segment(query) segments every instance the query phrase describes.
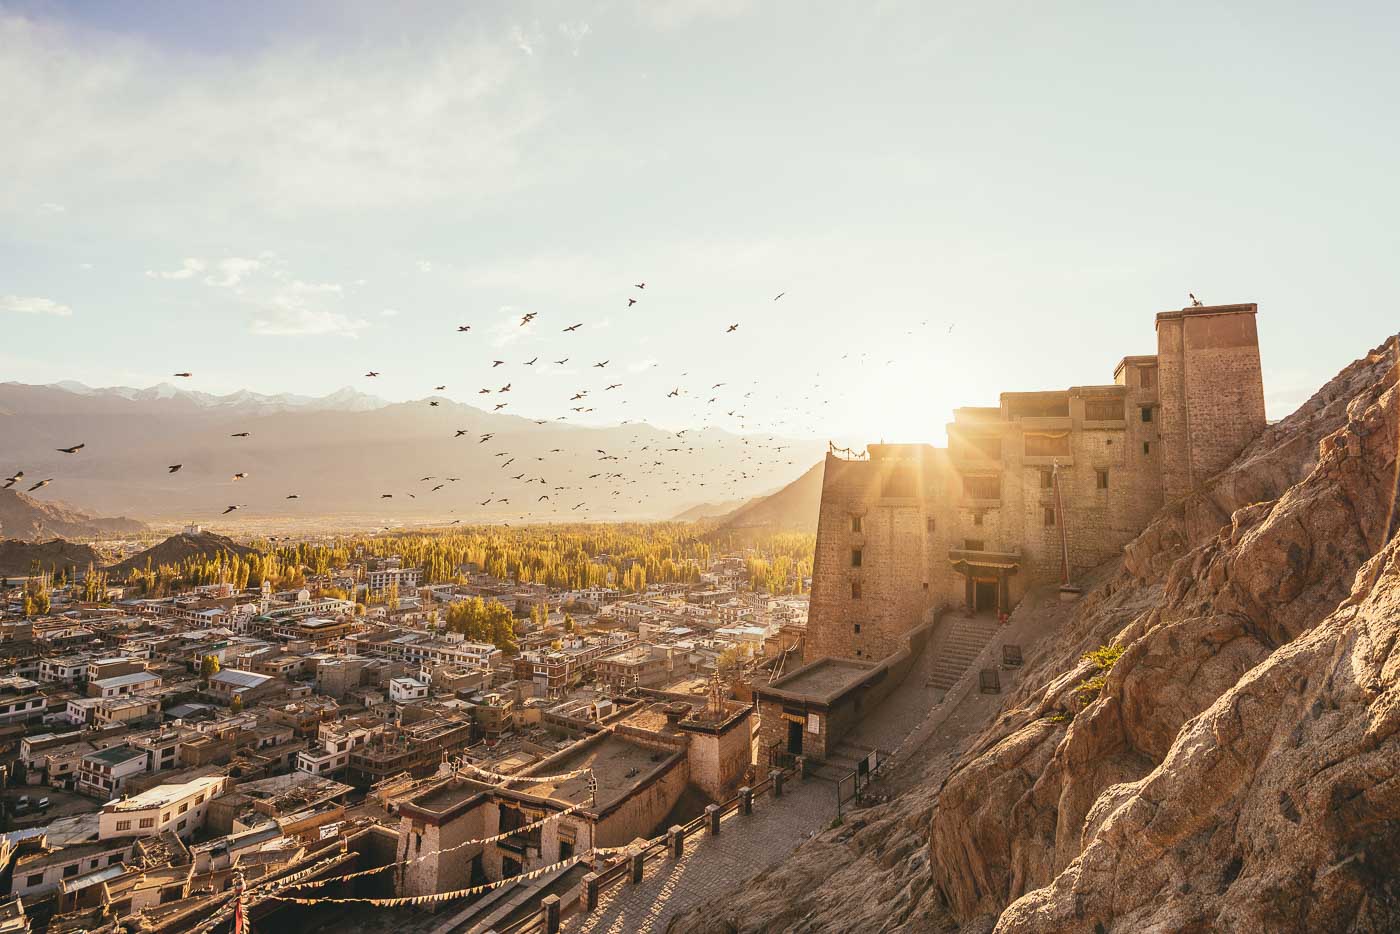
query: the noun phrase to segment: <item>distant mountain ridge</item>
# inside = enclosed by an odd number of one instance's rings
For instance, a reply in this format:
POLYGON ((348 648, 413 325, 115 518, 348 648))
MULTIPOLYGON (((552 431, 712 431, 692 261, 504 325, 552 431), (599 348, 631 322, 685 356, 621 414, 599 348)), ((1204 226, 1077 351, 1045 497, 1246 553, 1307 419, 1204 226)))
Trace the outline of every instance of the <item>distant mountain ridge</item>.
POLYGON ((317 400, 241 393, 213 397, 164 384, 144 390, 30 385, 0 382, 0 437, 6 440, 2 470, 23 469, 30 478, 54 479, 37 497, 81 503, 88 510, 183 522, 247 524, 326 517, 390 523, 429 522, 656 520, 671 517, 699 502, 743 502, 783 486, 825 449, 825 442, 736 434, 713 427, 675 432, 644 424, 584 426, 488 411, 442 396, 393 404, 346 389, 317 400), (71 456, 56 450, 80 443, 86 447, 71 456))
POLYGON ((13 488, 0 490, 0 537, 30 543, 39 542, 55 537, 66 538, 113 537, 138 533, 147 528, 143 522, 125 517, 96 517, 63 502, 55 501, 40 501, 21 491, 13 488))
POLYGON ((221 553, 228 556, 241 556, 253 553, 254 549, 240 544, 229 538, 212 532, 201 531, 197 532, 181 532, 171 536, 158 544, 111 566, 108 571, 118 576, 133 569, 144 569, 148 562, 153 569, 163 565, 177 565, 187 558, 198 556, 212 557, 221 553))

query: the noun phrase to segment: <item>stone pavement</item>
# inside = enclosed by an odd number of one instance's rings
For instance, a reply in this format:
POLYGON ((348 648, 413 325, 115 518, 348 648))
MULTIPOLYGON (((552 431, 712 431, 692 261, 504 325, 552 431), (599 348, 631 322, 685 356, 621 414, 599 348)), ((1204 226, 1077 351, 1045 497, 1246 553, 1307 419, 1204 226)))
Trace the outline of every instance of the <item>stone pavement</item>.
POLYGON ((767 793, 755 798, 752 815, 745 817, 736 812, 722 819, 720 835, 712 838, 702 829, 686 839, 684 856, 678 861, 663 855, 649 856, 643 881, 634 885, 625 878, 600 896, 598 909, 587 915, 580 914, 566 920, 562 928, 568 934, 660 934, 673 916, 698 904, 724 897, 733 887, 788 856, 794 848, 814 832, 828 827, 835 816, 835 789, 831 783, 810 778, 804 782, 789 777, 780 800, 767 793))

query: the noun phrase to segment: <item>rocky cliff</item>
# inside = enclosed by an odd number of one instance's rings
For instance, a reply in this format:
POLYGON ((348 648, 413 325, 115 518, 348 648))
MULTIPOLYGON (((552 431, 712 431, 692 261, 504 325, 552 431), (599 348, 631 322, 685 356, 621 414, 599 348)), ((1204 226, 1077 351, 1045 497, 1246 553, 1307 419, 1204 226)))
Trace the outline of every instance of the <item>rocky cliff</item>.
POLYGON ((1386 931, 1400 929, 1400 558, 1397 461, 1397 344, 1394 340, 1347 367, 1292 416, 1269 428, 1227 469, 1186 500, 1164 510, 1108 569, 1029 664, 996 720, 970 743, 924 749, 931 761, 919 785, 800 848, 789 861, 747 887, 741 899, 678 919, 672 930, 845 930, 854 918, 864 930, 1131 931, 1386 931))

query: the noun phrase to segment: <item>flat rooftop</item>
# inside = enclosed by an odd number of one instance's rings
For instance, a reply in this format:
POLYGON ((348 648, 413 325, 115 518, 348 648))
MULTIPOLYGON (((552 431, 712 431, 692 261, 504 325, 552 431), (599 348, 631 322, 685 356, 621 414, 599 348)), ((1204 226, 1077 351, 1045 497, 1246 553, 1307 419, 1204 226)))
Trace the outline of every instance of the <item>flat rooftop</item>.
MULTIPOLYGON (((639 780, 672 754, 642 746, 610 733, 605 739, 568 753, 542 767, 550 774, 560 774, 586 767, 591 768, 598 787, 596 805, 603 806, 629 792, 639 780)), ((559 783, 527 784, 523 782, 513 783, 508 787, 533 795, 561 800, 572 804, 589 802, 588 774, 583 774, 559 783)))
POLYGON ((790 694, 821 698, 837 694, 861 681, 877 667, 877 663, 827 657, 820 660, 770 684, 768 688, 790 694))

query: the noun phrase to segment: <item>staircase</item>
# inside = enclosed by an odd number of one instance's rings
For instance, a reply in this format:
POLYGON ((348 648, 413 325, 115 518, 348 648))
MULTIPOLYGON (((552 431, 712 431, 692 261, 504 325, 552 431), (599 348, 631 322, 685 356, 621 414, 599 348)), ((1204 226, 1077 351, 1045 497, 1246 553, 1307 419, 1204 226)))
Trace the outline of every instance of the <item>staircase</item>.
POLYGON ((929 686, 946 691, 954 685, 986 647, 997 635, 1001 628, 994 617, 989 615, 980 615, 971 618, 959 616, 952 618, 951 627, 939 648, 939 653, 928 681, 929 686))
POLYGON ((870 749, 842 741, 832 750, 828 750, 826 757, 812 773, 815 777, 835 782, 845 778, 857 769, 859 762, 869 754, 870 749))

